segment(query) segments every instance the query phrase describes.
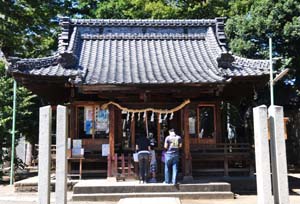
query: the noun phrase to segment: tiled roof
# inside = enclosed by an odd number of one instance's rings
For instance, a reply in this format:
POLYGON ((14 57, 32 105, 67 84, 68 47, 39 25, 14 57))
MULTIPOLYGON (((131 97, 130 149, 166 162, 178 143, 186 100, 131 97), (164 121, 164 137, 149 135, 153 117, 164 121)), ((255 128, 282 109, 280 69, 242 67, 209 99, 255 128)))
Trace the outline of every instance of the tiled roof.
POLYGON ((19 60, 10 67, 10 71, 12 71, 16 73, 20 73, 29 75, 44 76, 68 77, 77 76, 80 74, 80 70, 74 69, 66 69, 59 64, 59 60, 60 56, 56 55, 54 56, 42 58, 29 59, 25 59, 19 60))
POLYGON ((80 55, 79 65, 87 69, 87 74, 85 79, 85 83, 90 84, 153 84, 178 83, 211 83, 223 81, 225 77, 219 76, 219 72, 215 62, 213 62, 214 56, 210 56, 206 51, 209 47, 203 38, 185 38, 182 36, 176 36, 179 38, 169 38, 165 36, 151 36, 154 38, 125 38, 121 37, 122 40, 118 40, 118 37, 108 38, 103 39, 103 37, 96 36, 89 38, 84 38, 80 55))
POLYGON ((231 55, 226 48, 224 30, 224 19, 220 18, 200 20, 126 20, 94 19, 72 19, 64 18, 61 22, 62 32, 59 38, 59 48, 55 56, 37 59, 27 59, 19 60, 10 67, 11 72, 15 72, 32 75, 70 77, 77 76, 76 83, 89 84, 163 84, 216 83, 225 83, 229 78, 237 77, 258 76, 268 74, 268 60, 253 60, 231 55))
POLYGON ((234 61, 232 64, 232 65, 233 66, 226 69, 222 69, 224 70, 224 74, 231 77, 244 76, 253 76, 264 75, 269 74, 269 61, 267 60, 263 60, 249 59, 236 56, 233 56, 235 60, 234 61))

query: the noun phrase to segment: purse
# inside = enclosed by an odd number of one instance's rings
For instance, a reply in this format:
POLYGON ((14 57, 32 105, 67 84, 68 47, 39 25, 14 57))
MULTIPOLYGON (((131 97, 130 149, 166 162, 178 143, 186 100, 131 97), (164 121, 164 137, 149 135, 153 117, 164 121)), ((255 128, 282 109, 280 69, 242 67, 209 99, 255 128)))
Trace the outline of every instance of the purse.
POLYGON ((133 153, 133 158, 134 162, 138 162, 138 153, 133 153))

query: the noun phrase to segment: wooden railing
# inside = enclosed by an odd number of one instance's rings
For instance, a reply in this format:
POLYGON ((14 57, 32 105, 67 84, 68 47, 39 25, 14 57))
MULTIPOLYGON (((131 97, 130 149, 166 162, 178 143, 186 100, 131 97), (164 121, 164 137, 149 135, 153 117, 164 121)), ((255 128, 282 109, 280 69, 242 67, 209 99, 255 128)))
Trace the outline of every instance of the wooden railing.
MULTIPOLYGON (((38 158, 39 150, 39 146, 40 145, 36 144, 35 143, 34 148, 32 155, 32 159, 31 163, 34 167, 38 165, 38 158)), ((56 145, 51 145, 50 149, 51 161, 51 169, 54 169, 55 168, 56 158, 56 145)))
POLYGON ((228 176, 230 172, 245 172, 250 173, 252 166, 252 160, 255 158, 252 158, 252 149, 250 143, 231 143, 233 144, 225 143, 218 143, 216 144, 212 144, 200 145, 202 144, 195 145, 191 145, 192 166, 192 170, 193 174, 211 172, 223 172, 225 176, 228 176))
POLYGON ((127 178, 132 177, 136 177, 137 164, 133 162, 133 158, 132 154, 128 154, 126 157, 124 154, 117 155, 119 154, 115 154, 112 158, 110 155, 108 155, 107 160, 107 168, 108 166, 107 172, 107 176, 110 177, 116 177, 117 180, 124 180, 127 178))

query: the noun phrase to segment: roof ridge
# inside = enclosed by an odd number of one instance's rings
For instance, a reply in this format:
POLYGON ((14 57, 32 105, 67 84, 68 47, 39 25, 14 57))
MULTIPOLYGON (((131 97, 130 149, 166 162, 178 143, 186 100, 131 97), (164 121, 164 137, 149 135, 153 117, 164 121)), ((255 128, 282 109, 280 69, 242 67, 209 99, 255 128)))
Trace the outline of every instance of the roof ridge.
MULTIPOLYGON (((68 19, 71 25, 77 25, 98 26, 105 25, 116 26, 168 26, 200 26, 200 25, 204 26, 215 25, 217 22, 218 17, 214 19, 68 19)), ((64 18, 63 21, 67 21, 67 18, 64 18)))
POLYGON ((176 39, 193 40, 201 40, 205 39, 206 34, 204 33, 198 34, 200 33, 194 34, 187 34, 175 33, 177 34, 171 33, 144 33, 146 34, 139 33, 135 33, 131 34, 127 33, 113 33, 115 34, 110 33, 108 34, 83 34, 81 35, 81 39, 87 40, 91 40, 120 39, 129 39, 127 40, 134 39, 132 40, 139 39, 145 40, 148 39, 163 39, 172 40, 176 39))
POLYGON ((56 54, 49 56, 45 57, 33 58, 19 58, 17 62, 16 60, 16 63, 31 62, 40 61, 47 61, 57 59, 58 55, 59 56, 56 52, 56 54))
POLYGON ((58 60, 57 62, 59 55, 57 54, 46 57, 38 58, 31 58, 19 59, 12 64, 12 68, 15 69, 19 68, 21 69, 27 67, 34 67, 32 68, 41 67, 50 66, 56 64, 58 64, 58 60))

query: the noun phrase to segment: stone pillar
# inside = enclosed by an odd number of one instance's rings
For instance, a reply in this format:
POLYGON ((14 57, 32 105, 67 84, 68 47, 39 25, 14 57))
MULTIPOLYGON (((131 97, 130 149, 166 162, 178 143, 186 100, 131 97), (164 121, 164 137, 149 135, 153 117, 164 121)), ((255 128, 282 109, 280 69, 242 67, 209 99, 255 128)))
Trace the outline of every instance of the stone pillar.
POLYGON ((257 204, 269 204, 273 203, 272 196, 271 184, 270 165, 269 147, 268 138, 267 107, 264 105, 257 107, 253 109, 254 123, 254 128, 255 150, 256 174, 257 190, 257 204))
POLYGON ((56 183, 55 188, 56 204, 66 204, 67 202, 67 156, 66 158, 67 152, 67 143, 68 129, 68 125, 67 108, 64 106, 58 105, 57 108, 57 113, 56 134, 56 183))
POLYGON ((269 107, 268 112, 269 110, 270 133, 271 137, 270 138, 271 158, 272 166, 272 178, 273 184, 274 204, 289 204, 289 192, 288 183, 287 166, 286 151, 284 133, 283 106, 273 106, 275 105, 269 107))
POLYGON ((29 166, 32 166, 32 146, 30 142, 27 142, 26 151, 26 155, 25 164, 29 166))
POLYGON ((52 111, 51 106, 45 106, 40 108, 39 123, 39 142, 38 163, 38 196, 39 198, 38 203, 41 204, 50 204, 50 160, 51 136, 50 138, 51 132, 51 125, 52 111))

